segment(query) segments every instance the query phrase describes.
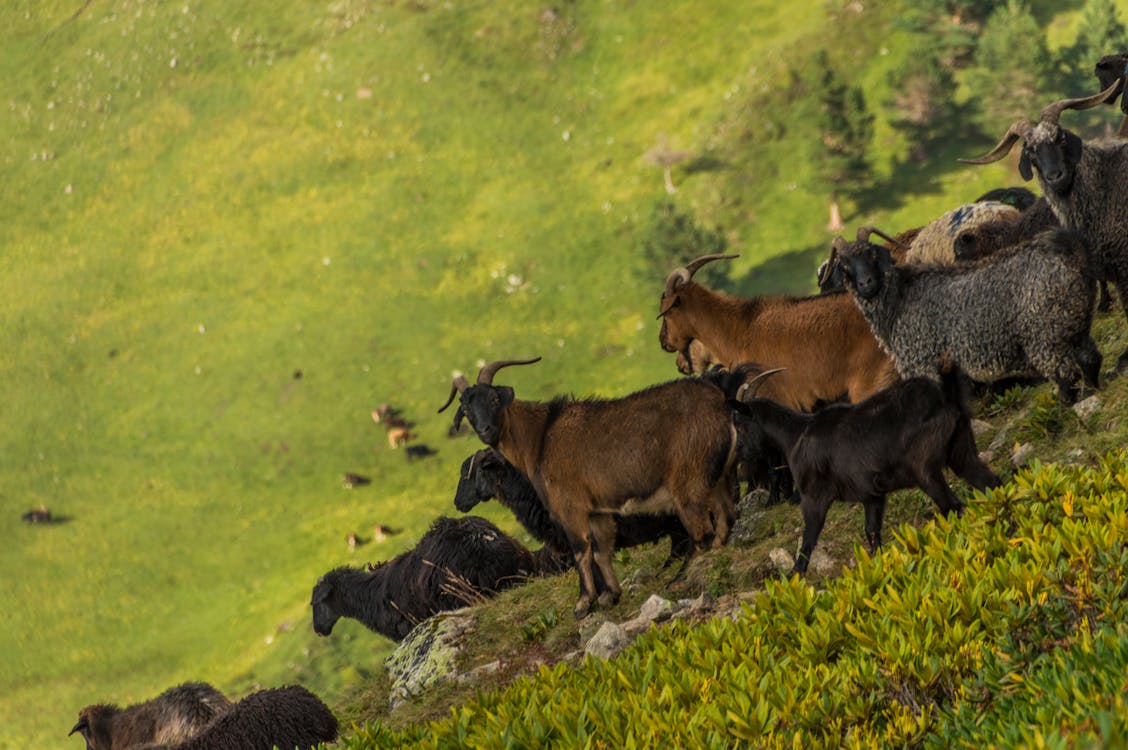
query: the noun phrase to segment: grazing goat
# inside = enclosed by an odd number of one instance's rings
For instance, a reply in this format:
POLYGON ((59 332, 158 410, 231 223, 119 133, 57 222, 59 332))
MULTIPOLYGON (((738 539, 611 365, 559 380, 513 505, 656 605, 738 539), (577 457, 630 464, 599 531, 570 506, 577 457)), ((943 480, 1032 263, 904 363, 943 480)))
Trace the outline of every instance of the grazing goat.
POLYGON ((771 446, 786 454, 800 492, 804 526, 802 543, 792 572, 804 574, 824 524, 830 504, 836 501, 861 501, 865 510, 865 537, 871 553, 879 546, 886 496, 891 491, 917 486, 932 498, 943 513, 961 512, 963 505, 946 482, 943 471, 948 466, 976 489, 998 486, 999 480, 978 457, 971 426, 970 414, 961 393, 958 371, 946 367, 939 383, 924 377, 908 378, 854 405, 834 404, 814 414, 801 414, 766 399, 754 398, 759 379, 775 373, 769 370, 751 383, 740 399, 730 401, 741 440, 753 450, 771 446))
POLYGON ((67 736, 79 732, 86 742, 86 750, 124 750, 151 743, 177 743, 192 737, 200 732, 217 717, 227 712, 232 704, 215 688, 203 682, 188 682, 167 690, 155 698, 123 709, 111 704, 97 704, 84 707, 79 713, 78 721, 67 736))
POLYGON ((391 448, 397 448, 404 445, 415 437, 407 427, 392 427, 387 430, 387 439, 391 448))
POLYGON ((437 455, 438 451, 427 444, 415 444, 406 446, 405 451, 405 455, 408 462, 411 462, 417 459, 424 459, 432 456, 437 455))
POLYGON ((692 281, 693 273, 710 261, 738 256, 706 255, 669 274, 661 299, 659 343, 666 352, 680 352, 689 359, 688 347, 693 340, 699 341, 728 370, 743 362, 755 361, 767 368, 788 368, 788 372, 767 385, 764 395, 792 408, 808 411, 821 404, 844 399, 858 401, 897 380, 896 370, 848 295, 841 293, 802 298, 780 296, 743 299, 708 289, 692 281))
MULTIPOLYGON (((529 480, 492 448, 486 448, 478 451, 463 462, 454 500, 455 507, 464 514, 480 503, 495 498, 513 513, 519 523, 534 537, 558 556, 566 558, 567 562, 561 569, 571 567, 572 559, 571 550, 564 528, 552 519, 548 509, 529 480)), ((666 566, 676 557, 687 561, 693 551, 693 541, 675 514, 624 516, 618 520, 614 545, 616 549, 632 547, 670 537, 670 553, 666 566)), ((594 572, 599 575, 598 567, 594 572)))
POLYGON ((1122 53, 1103 56, 1095 67, 1095 73, 1100 83, 1102 90, 1109 90, 1115 86, 1113 92, 1102 102, 1110 105, 1115 104, 1117 97, 1121 97, 1121 110, 1125 115, 1117 133, 1119 138, 1128 138, 1128 97, 1123 96, 1125 88, 1128 84, 1128 53, 1122 53))
POLYGON ((21 521, 34 524, 47 524, 54 523, 56 519, 48 508, 41 506, 41 507, 28 510, 21 515, 21 521))
POLYGON ((555 521, 563 527, 580 576, 581 594, 573 612, 578 618, 587 615, 596 597, 601 607, 616 602, 622 593, 612 565, 617 515, 676 512, 697 548, 725 543, 735 515, 735 432, 721 391, 713 385, 691 377, 651 387, 622 398, 609 400, 558 398, 549 403, 517 400, 511 387, 492 385, 494 374, 504 366, 535 363, 538 359, 494 362, 481 368, 475 386, 456 378, 442 412, 460 392, 461 398, 455 421, 465 416, 482 442, 495 449, 531 482, 555 521), (599 566, 604 582, 602 591, 597 590, 592 564, 599 566))
POLYGON ((1085 241, 1078 234, 1061 229, 1049 230, 1024 243, 1000 251, 981 260, 956 266, 893 265, 886 249, 868 242, 868 229, 863 227, 852 245, 837 237, 847 287, 876 335, 891 354, 902 377, 934 375, 937 361, 953 360, 975 380, 989 383, 1006 377, 1040 375, 1056 382, 1062 402, 1073 402, 1078 375, 1096 389, 1102 357, 1090 335, 1095 285, 1087 270, 1085 241))
POLYGON ((242 699, 193 738, 174 744, 156 744, 144 745, 136 750, 270 750, 274 748, 307 750, 321 744, 336 741, 339 731, 339 722, 328 707, 315 695, 303 687, 293 685, 255 692, 242 699))
POLYGON ((401 641, 417 623, 438 612, 461 608, 521 582, 537 572, 534 557, 522 545, 506 535, 486 519, 471 516, 457 519, 438 518, 415 548, 367 571, 346 567, 337 568, 324 574, 312 590, 313 629, 319 635, 328 637, 340 616, 356 619, 370 629, 394 641, 401 641))
MULTIPOLYGON (((1111 281, 1116 287, 1124 312, 1128 317, 1128 232, 1125 227, 1128 210, 1128 141, 1121 139, 1111 141, 1084 143, 1081 138, 1057 124, 1061 113, 1068 109, 1085 110, 1106 101, 1122 84, 1118 78, 1105 90, 1090 97, 1057 101, 1044 108, 1038 122, 1032 125, 1024 119, 1016 121, 993 150, 981 157, 961 160, 966 163, 987 164, 1004 158, 1018 140, 1024 141, 1018 170, 1024 179, 1031 180, 1036 172, 1042 192, 1062 227, 1080 234, 1089 244, 1089 265, 1098 279, 1111 281)), ((1128 369, 1128 349, 1118 357, 1117 370, 1128 369)))

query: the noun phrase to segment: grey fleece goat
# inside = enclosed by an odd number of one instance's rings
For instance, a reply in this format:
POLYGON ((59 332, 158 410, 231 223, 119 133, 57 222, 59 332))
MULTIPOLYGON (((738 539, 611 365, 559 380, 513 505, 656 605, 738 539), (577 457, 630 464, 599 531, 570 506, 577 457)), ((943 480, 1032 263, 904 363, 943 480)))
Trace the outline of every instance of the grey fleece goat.
POLYGON ((295 685, 259 691, 244 698, 195 737, 174 745, 146 745, 136 750, 271 750, 276 747, 282 750, 306 749, 336 740, 339 732, 339 722, 328 707, 316 696, 301 686, 295 685))
MULTIPOLYGON (((1024 120, 1015 121, 994 150, 981 157, 962 161, 977 164, 989 163, 1004 158, 1018 140, 1024 141, 1018 172, 1028 181, 1036 171, 1042 192, 1062 227, 1080 233, 1091 248, 1090 262, 1097 278, 1115 283, 1126 317, 1128 313, 1128 160, 1128 140, 1083 143, 1080 137, 1060 127, 1057 120, 1066 109, 1087 109, 1106 101, 1121 83, 1118 79, 1108 89, 1090 97, 1058 101, 1047 106, 1033 125, 1024 120)), ((1117 369, 1128 369, 1128 349, 1118 358, 1117 369)))
POLYGON ((874 333, 892 357, 902 378, 937 374, 937 363, 943 359, 955 362, 974 380, 989 382, 1012 376, 1041 375, 1056 382, 1062 402, 1074 401, 1078 376, 1095 389, 1102 357, 1089 333, 1096 286, 1086 267, 1087 247, 1081 235, 1057 228, 981 260, 957 266, 895 266, 886 248, 871 244, 863 236, 849 246, 838 237, 847 286, 874 333))
POLYGON ((175 743, 191 737, 205 728, 213 719, 229 710, 232 705, 223 694, 210 685, 202 682, 188 682, 169 689, 151 700, 122 709, 113 704, 93 704, 80 709, 78 721, 69 734, 80 733, 86 743, 86 750, 125 750, 149 743, 175 743))

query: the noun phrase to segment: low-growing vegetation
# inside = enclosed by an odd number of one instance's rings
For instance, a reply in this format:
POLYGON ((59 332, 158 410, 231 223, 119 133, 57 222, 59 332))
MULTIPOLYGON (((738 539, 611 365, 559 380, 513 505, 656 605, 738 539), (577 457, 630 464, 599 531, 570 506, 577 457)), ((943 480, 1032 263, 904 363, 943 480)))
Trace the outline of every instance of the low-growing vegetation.
POLYGON ((342 744, 347 748, 477 746, 506 747, 645 747, 657 744, 721 747, 751 743, 759 747, 855 747, 1114 746, 1128 737, 1124 676, 1128 667, 1125 626, 1128 609, 1128 453, 1113 452, 1092 466, 1034 464, 1003 487, 973 497, 962 520, 937 519, 923 528, 901 525, 892 547, 871 558, 859 548, 857 565, 819 589, 798 578, 771 582, 739 616, 695 625, 680 623, 654 629, 615 660, 588 659, 580 668, 562 663, 455 707, 447 718, 394 731, 382 723, 368 724, 342 744))

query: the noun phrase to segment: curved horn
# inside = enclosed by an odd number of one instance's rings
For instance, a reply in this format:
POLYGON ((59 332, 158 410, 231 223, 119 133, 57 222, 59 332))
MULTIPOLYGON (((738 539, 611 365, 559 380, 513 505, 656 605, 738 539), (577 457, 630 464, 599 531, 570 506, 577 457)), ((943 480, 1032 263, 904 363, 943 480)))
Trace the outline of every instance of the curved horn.
POLYGON ((689 283, 691 277, 687 269, 683 267, 679 267, 670 273, 666 281, 662 297, 670 297, 678 289, 689 283))
POLYGON ((1016 141, 1021 138, 1025 139, 1033 127, 1025 120, 1019 120, 1012 124, 1003 138, 993 150, 983 156, 972 159, 958 159, 961 163, 976 164, 986 164, 1000 160, 1008 154, 1016 141))
POLYGON ((437 413, 442 413, 452 402, 456 393, 461 393, 469 387, 469 383, 463 375, 460 374, 453 378, 451 391, 449 396, 445 403, 439 408, 437 413))
POLYGON ((754 398, 765 380, 770 376, 785 370, 787 368, 777 368, 762 372, 751 381, 743 385, 738 389, 736 394, 737 400, 747 403, 750 399, 754 398))
POLYGON ((491 385, 493 378, 497 371, 507 366, 531 364, 540 361, 541 357, 538 356, 532 359, 524 360, 506 360, 493 362, 483 367, 479 372, 476 383, 479 384, 491 385))
POLYGON ((711 254, 702 256, 691 261, 684 267, 675 269, 667 278, 663 296, 668 296, 684 285, 689 283, 695 273, 703 266, 710 262, 717 260, 739 258, 738 254, 711 254))
POLYGON ((861 226, 857 232, 857 238, 859 242, 868 242, 870 233, 875 234, 899 248, 907 251, 911 248, 904 243, 876 228, 871 226, 861 226))
POLYGON ((70 731, 67 736, 71 736, 76 732, 82 731, 88 728, 88 722, 86 717, 81 717, 79 720, 70 731))
POLYGON ((1053 103, 1044 108, 1041 114, 1040 120, 1050 122, 1056 125, 1061 114, 1065 109, 1084 110, 1097 106, 1107 100, 1122 83, 1119 79, 1106 89, 1092 96, 1072 99, 1061 100, 1053 103))

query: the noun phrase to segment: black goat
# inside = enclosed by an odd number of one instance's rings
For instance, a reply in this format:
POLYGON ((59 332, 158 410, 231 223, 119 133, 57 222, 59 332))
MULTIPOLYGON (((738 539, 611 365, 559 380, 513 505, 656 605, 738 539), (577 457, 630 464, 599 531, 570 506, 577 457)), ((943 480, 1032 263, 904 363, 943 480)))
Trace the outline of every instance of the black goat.
POLYGON ((865 536, 871 553, 880 545, 886 495, 893 490, 918 487, 931 497, 943 513, 962 512, 963 504, 944 480, 944 467, 950 467, 976 489, 997 486, 1000 481, 979 458, 971 428, 971 417, 960 389, 960 375, 955 367, 942 372, 940 383, 924 377, 913 377, 894 385, 857 404, 835 404, 813 414, 799 413, 768 400, 751 398, 758 384, 755 380, 740 400, 729 400, 741 438, 753 451, 758 446, 770 446, 785 453, 799 487, 804 524, 802 544, 793 571, 804 574, 833 501, 860 500, 865 508, 865 536))
MULTIPOLYGON (((478 504, 495 498, 513 513, 520 524, 534 537, 562 559, 561 570, 572 566, 574 561, 564 528, 552 519, 548 509, 529 480, 491 447, 478 451, 463 462, 454 503, 459 512, 468 512, 478 504)), ((666 562, 667 567, 674 558, 688 560, 694 549, 693 541, 676 515, 669 514, 651 515, 638 514, 618 518, 614 548, 628 548, 670 537, 670 555, 666 562)))
POLYGON ((519 543, 506 535, 486 519, 470 516, 458 519, 438 518, 415 548, 377 566, 369 572, 348 567, 339 567, 324 574, 312 590, 313 627, 317 634, 328 637, 339 617, 355 618, 370 629, 395 641, 401 641, 418 622, 438 612, 457 609, 519 583, 538 572, 536 558, 519 543))
POLYGON ((175 743, 190 738, 200 732, 217 717, 231 709, 232 704, 217 690, 209 684, 200 682, 188 682, 169 689, 151 700, 124 708, 109 704, 93 704, 80 709, 78 721, 68 734, 80 733, 86 743, 86 750, 121 750, 151 743, 175 743))
POLYGON ((253 693, 242 699, 195 737, 176 744, 144 745, 135 750, 270 750, 277 748, 306 750, 336 740, 339 732, 339 722, 327 706, 315 695, 297 684, 253 693))

